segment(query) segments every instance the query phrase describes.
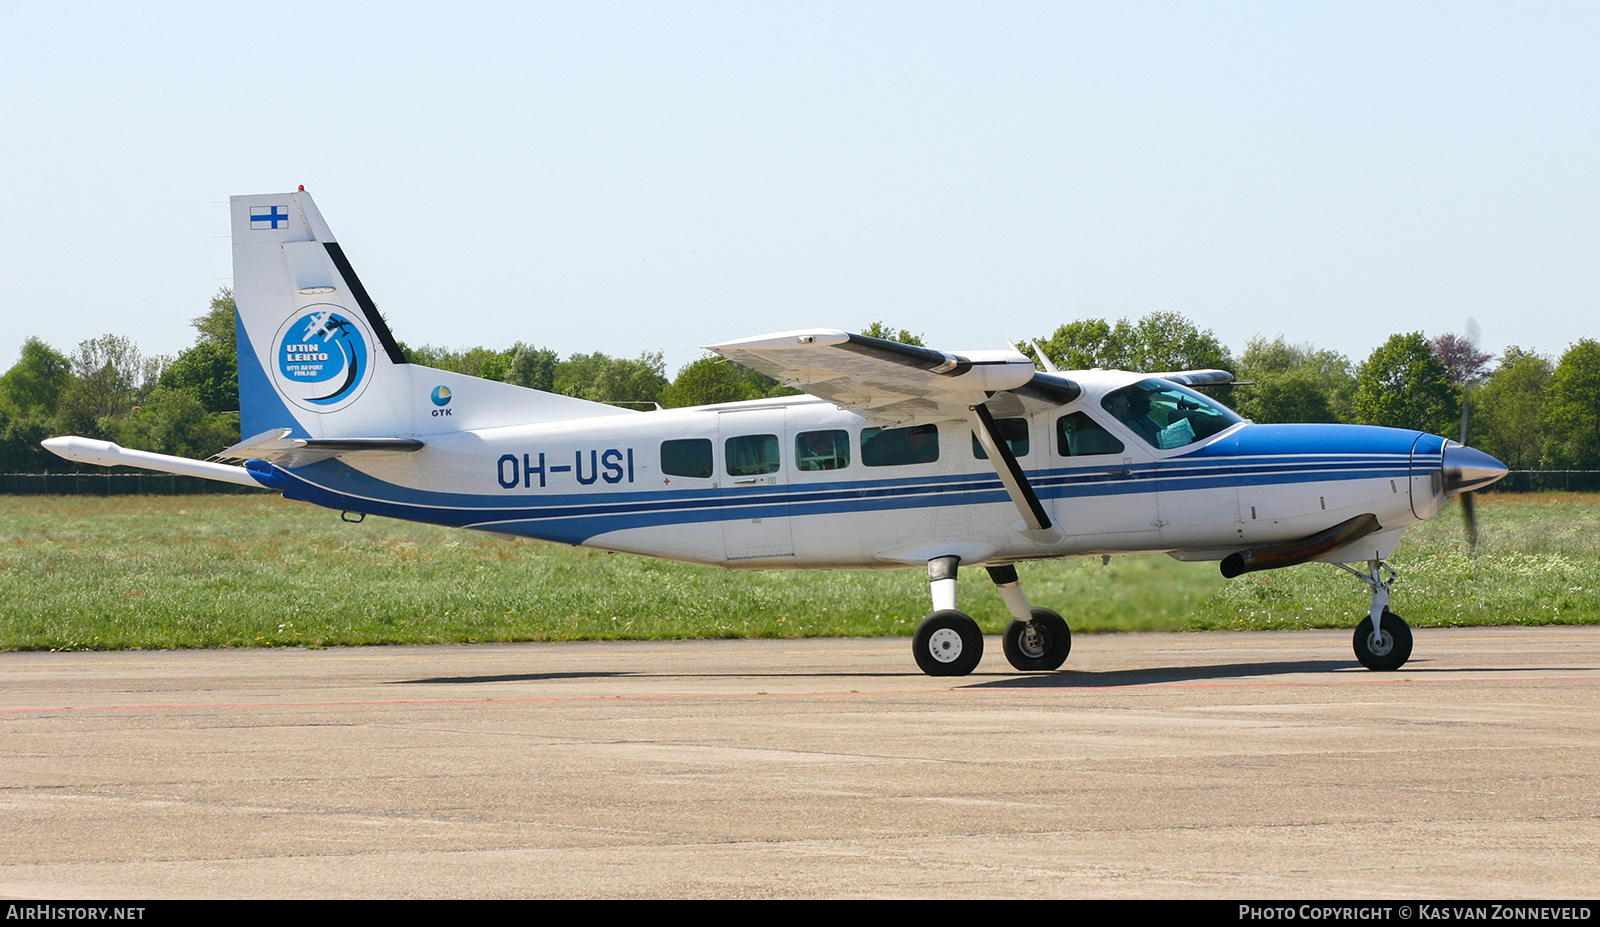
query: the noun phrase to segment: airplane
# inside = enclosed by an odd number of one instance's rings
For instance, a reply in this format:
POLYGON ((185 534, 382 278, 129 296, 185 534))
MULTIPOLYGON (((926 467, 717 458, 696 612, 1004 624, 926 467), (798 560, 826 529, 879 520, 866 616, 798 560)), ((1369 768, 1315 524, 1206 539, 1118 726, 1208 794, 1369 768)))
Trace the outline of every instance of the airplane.
POLYGON ((929 676, 967 676, 983 658, 984 638, 975 620, 956 606, 959 567, 984 567, 1011 617, 1001 639, 1005 658, 1019 671, 1056 671, 1070 655, 1071 629, 1058 612, 1029 603, 1017 565, 1055 558, 1163 552, 1181 561, 1217 561, 1225 577, 1313 562, 1333 564, 1369 587, 1370 605, 1352 637, 1356 658, 1373 671, 1397 670, 1412 654, 1410 627, 1388 607, 1396 572, 1388 561, 1405 531, 1460 496, 1470 520, 1470 494, 1505 476, 1508 468, 1487 454, 1435 434, 1374 426, 1252 423, 1192 387, 1233 382, 1227 371, 1057 370, 1041 349, 1044 371, 1015 348, 946 352, 830 329, 786 331, 709 345, 709 350, 800 390, 803 395, 654 411, 632 410, 410 364, 305 188, 230 199, 242 440, 206 462, 146 452, 78 436, 51 437, 43 445, 68 460, 108 466, 127 465, 264 488, 352 516, 376 515, 739 569, 926 569, 933 609, 913 635, 914 661, 929 676))

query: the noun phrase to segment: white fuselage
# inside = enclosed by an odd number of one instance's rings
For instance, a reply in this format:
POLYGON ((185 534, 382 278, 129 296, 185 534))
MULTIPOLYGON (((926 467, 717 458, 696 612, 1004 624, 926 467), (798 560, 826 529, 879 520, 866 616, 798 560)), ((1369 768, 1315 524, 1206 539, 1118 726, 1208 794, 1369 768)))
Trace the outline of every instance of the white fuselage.
POLYGON ((1442 499, 1425 463, 1414 468, 1411 454, 1420 433, 1347 426, 1266 426, 1241 423, 1196 444, 1163 451, 1142 440, 1096 401, 1107 391, 1140 378, 1121 372, 1075 373, 1085 387, 1080 400, 1026 419, 1026 443, 1016 423, 1007 437, 1058 531, 1028 531, 988 460, 977 458, 968 426, 941 422, 931 460, 924 433, 915 464, 863 454, 863 433, 874 427, 860 415, 807 396, 439 434, 415 454, 373 454, 281 471, 285 495, 340 508, 703 563, 750 568, 883 568, 919 564, 953 552, 966 564, 995 563, 1089 554, 1168 551, 1186 559, 1215 559, 1245 547, 1300 538, 1362 513, 1375 514, 1384 530, 1362 541, 1364 552, 1341 551, 1325 559, 1358 560, 1388 555, 1404 528, 1433 513, 1442 499), (1071 456, 1059 434, 1060 419, 1076 412, 1089 416, 1121 441, 1121 451, 1071 456), (810 448, 819 432, 842 448, 820 470, 810 448), (745 451, 776 446, 775 460, 752 464, 745 451))

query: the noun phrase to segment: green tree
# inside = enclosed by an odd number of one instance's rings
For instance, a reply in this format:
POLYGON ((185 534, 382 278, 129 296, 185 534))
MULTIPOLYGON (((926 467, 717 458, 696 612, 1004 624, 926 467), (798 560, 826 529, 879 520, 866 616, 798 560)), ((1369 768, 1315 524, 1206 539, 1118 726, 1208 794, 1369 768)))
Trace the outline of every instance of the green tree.
POLYGON ((1543 420, 1546 431, 1546 460, 1553 466, 1566 469, 1600 469, 1600 342, 1590 339, 1581 339, 1564 353, 1552 374, 1544 399, 1543 420))
POLYGON ((1331 423, 1340 421, 1324 383, 1309 371, 1295 370, 1290 372, 1255 375, 1245 378, 1253 385, 1237 388, 1234 395, 1239 397, 1234 408, 1243 417, 1262 423, 1331 423))
POLYGON ((181 389, 193 392, 208 412, 238 411, 239 403, 236 354, 232 348, 219 342, 203 341, 183 352, 170 364, 163 368, 158 385, 168 389, 181 389))
POLYGON ((158 386, 139 402, 138 406, 116 423, 112 439, 127 447, 186 457, 207 457, 227 447, 239 439, 238 416, 229 414, 208 412, 196 394, 191 390, 158 386))
POLYGON ((1359 423, 1419 430, 1445 436, 1457 434, 1459 430, 1460 398, 1447 370, 1421 332, 1392 335, 1384 345, 1376 349, 1358 370, 1352 416, 1359 423))
MULTIPOLYGON (((1103 319, 1086 319, 1063 324, 1048 338, 1038 339, 1053 362, 1061 369, 1068 370, 1118 367, 1124 360, 1125 351, 1112 338, 1112 327, 1103 319)), ((1024 350, 1031 355, 1031 350, 1024 350)))
POLYGON ((1499 366, 1489 377, 1486 383, 1471 394, 1470 442, 1508 465, 1512 469, 1533 469, 1539 466, 1545 441, 1545 430, 1542 415, 1544 395, 1552 376, 1553 368, 1550 358, 1513 346, 1506 348, 1499 366))
POLYGON ((42 419, 54 413, 62 396, 72 384, 72 366, 67 357, 56 351, 37 337, 30 337, 23 346, 19 360, 0 379, 0 406, 19 416, 42 419))
POLYGON ((548 392, 554 391, 555 373, 560 357, 552 350, 534 347, 518 341, 512 350, 505 378, 506 383, 548 392))
POLYGON ((17 416, 0 407, 0 473, 58 471, 71 468, 71 464, 44 449, 39 443, 56 433, 44 418, 17 416))
POLYGON ((1202 330, 1180 313, 1167 311, 1151 313, 1134 322, 1124 318, 1112 326, 1102 319, 1085 319, 1063 325, 1047 339, 1040 339, 1052 360, 1062 369, 1114 368, 1135 371, 1158 372, 1200 369, 1229 369, 1232 365, 1231 355, 1210 329, 1202 330))
POLYGON ((925 346, 921 335, 912 333, 903 328, 896 330, 889 327, 881 321, 873 321, 860 334, 871 337, 894 341, 915 346, 925 346))
POLYGON ((1332 351, 1318 351, 1308 344, 1290 344, 1280 335, 1270 340, 1260 336, 1251 339, 1238 360, 1236 375, 1254 385, 1237 387, 1234 395, 1238 397, 1236 409, 1244 416, 1258 422, 1337 422, 1346 420, 1355 388, 1355 379, 1348 359, 1332 351))
MULTIPOLYGON (((1229 352, 1209 329, 1201 330, 1179 312, 1152 312, 1130 326, 1131 330, 1121 336, 1128 345, 1128 370, 1155 372, 1201 369, 1229 369, 1233 364, 1229 352)), ((1128 324, 1124 319, 1118 323, 1118 329, 1128 324)), ((1119 335, 1114 329, 1113 339, 1119 335)))
POLYGON ((515 349, 500 351, 481 346, 462 349, 453 349, 428 345, 414 349, 403 346, 402 351, 407 360, 412 363, 480 378, 501 381, 505 380, 511 366, 515 349))
POLYGON ((232 289, 224 286, 212 297, 208 311, 203 315, 192 320, 192 324, 199 331, 198 344, 215 344, 223 346, 231 353, 236 353, 237 333, 235 302, 232 289))
POLYGON ((671 408, 756 399, 765 397, 765 390, 751 378, 750 371, 722 357, 706 356, 685 365, 671 384, 663 391, 661 401, 663 406, 671 408))
POLYGON ((623 403, 646 403, 659 402, 663 391, 668 384, 663 371, 662 352, 644 352, 635 360, 619 359, 598 352, 591 354, 574 354, 557 366, 554 378, 555 392, 598 402, 623 403))
POLYGON ((81 342, 70 357, 75 379, 61 397, 58 419, 63 430, 91 437, 108 437, 114 433, 117 420, 128 413, 159 374, 160 358, 145 359, 131 339, 110 334, 81 342))

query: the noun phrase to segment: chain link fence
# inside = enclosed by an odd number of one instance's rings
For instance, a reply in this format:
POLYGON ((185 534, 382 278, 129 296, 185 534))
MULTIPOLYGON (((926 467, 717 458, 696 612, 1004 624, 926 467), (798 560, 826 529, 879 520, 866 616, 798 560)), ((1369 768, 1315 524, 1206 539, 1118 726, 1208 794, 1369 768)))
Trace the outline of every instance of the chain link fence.
POLYGON ((21 495, 170 495, 260 493, 268 490, 182 475, 148 472, 67 472, 63 473, 0 473, 0 494, 21 495))
POLYGON ((1513 470, 1504 478, 1492 486, 1489 491, 1518 493, 1552 491, 1600 492, 1600 470, 1513 470))

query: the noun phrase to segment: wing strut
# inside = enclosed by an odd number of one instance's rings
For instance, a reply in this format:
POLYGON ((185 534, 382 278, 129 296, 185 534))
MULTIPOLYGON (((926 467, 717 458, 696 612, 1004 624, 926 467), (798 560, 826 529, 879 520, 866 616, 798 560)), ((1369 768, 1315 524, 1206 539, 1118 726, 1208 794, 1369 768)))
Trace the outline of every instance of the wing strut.
POLYGON ((1008 445, 1000 434, 996 422, 985 403, 968 407, 974 432, 1027 527, 1039 531, 1051 531, 1052 522, 1008 445))

